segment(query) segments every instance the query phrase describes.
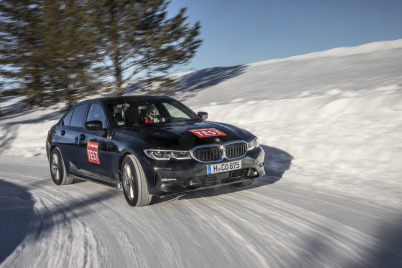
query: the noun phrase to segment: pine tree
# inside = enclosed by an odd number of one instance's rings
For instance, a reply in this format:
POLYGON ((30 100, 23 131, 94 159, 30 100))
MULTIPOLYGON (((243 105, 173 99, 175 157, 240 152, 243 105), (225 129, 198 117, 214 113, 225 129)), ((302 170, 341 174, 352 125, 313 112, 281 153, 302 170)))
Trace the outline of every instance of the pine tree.
POLYGON ((106 62, 113 71, 115 82, 116 95, 121 95, 123 90, 122 85, 134 76, 142 73, 151 78, 157 77, 159 81, 163 80, 165 85, 171 83, 168 79, 164 79, 160 76, 176 65, 183 64, 193 57, 201 42, 198 38, 200 27, 199 23, 189 27, 184 8, 172 18, 168 18, 166 8, 169 3, 164 0, 102 0, 95 3, 92 11, 93 20, 97 26, 100 38, 105 47, 108 58, 106 62))
POLYGON ((18 82, 16 89, 22 94, 27 95, 27 103, 31 105, 41 103, 44 96, 42 89, 43 85, 43 77, 42 73, 43 67, 42 63, 44 55, 42 51, 42 43, 40 38, 40 34, 37 30, 37 26, 40 22, 41 15, 40 4, 40 0, 20 1, 5 0, 0 2, 0 65, 2 65, 0 74, 7 79, 18 82))
POLYGON ((186 21, 185 8, 172 18, 168 18, 166 9, 168 4, 165 0, 31 0, 24 1, 14 0, 1 0, 0 5, 0 76, 7 78, 7 89, 13 89, 8 82, 15 82, 14 90, 27 96, 27 103, 31 105, 45 105, 58 101, 65 101, 71 104, 82 94, 100 87, 105 70, 112 71, 115 82, 116 94, 121 96, 124 83, 136 75, 146 75, 150 84, 156 81, 161 88, 169 89, 175 82, 162 76, 173 66, 186 63, 193 55, 202 42, 198 38, 200 26, 198 22, 191 27, 186 21))
POLYGON ((98 42, 91 28, 88 6, 88 2, 84 1, 70 0, 43 0, 43 22, 40 28, 40 32, 44 34, 43 37, 44 46, 48 56, 45 60, 45 64, 47 68, 47 74, 46 87, 47 91, 52 92, 57 99, 65 100, 70 104, 74 103, 77 98, 101 86, 103 70, 100 66, 103 61, 104 56, 98 42))
POLYGON ((17 82, 17 86, 23 94, 27 96, 27 102, 31 105, 44 105, 59 101, 65 101, 70 105, 74 103, 78 96, 96 88, 101 82, 102 69, 100 63, 104 57, 98 41, 95 37, 90 20, 90 12, 88 8, 88 2, 76 0, 32 0, 28 1, 6 0, 0 2, 0 55, 1 75, 17 82))

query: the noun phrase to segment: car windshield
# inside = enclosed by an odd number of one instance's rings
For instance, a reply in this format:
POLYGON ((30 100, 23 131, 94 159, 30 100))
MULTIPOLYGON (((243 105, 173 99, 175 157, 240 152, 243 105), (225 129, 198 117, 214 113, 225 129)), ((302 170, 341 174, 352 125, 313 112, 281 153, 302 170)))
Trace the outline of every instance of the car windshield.
POLYGON ((180 123, 194 121, 198 121, 199 119, 193 112, 177 101, 171 100, 136 100, 132 101, 122 101, 109 104, 109 109, 116 127, 123 127, 137 125, 149 125, 171 123, 180 123))

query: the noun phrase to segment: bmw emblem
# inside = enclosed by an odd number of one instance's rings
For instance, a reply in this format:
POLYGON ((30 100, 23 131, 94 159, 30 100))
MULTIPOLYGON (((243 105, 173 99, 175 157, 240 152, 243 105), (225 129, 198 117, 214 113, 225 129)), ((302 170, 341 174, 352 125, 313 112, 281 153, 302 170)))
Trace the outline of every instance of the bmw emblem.
POLYGON ((221 139, 217 138, 215 138, 215 142, 220 143, 221 141, 221 139))

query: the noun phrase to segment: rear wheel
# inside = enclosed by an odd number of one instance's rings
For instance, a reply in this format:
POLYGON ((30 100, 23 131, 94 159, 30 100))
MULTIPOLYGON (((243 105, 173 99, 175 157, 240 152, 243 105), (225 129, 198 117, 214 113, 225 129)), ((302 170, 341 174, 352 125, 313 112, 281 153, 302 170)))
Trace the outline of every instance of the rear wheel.
POLYGON ((136 157, 132 155, 127 155, 123 160, 121 168, 121 180, 126 201, 131 206, 139 207, 148 205, 151 202, 152 196, 149 194, 148 185, 143 169, 141 165, 136 157))
POLYGON ((64 185, 71 184, 73 180, 73 178, 67 176, 63 158, 61 153, 59 149, 56 147, 51 151, 50 156, 50 171, 52 178, 53 182, 58 185, 64 185))

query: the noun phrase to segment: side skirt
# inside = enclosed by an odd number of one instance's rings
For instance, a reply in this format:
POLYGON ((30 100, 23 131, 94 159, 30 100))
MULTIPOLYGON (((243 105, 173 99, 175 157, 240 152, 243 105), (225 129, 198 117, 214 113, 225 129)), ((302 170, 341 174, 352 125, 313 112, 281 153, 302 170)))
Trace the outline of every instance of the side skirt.
POLYGON ((122 187, 121 182, 115 180, 111 178, 104 176, 91 172, 80 169, 70 162, 70 173, 67 174, 67 176, 71 177, 78 180, 90 181, 108 186, 117 188, 118 190, 122 190, 122 187))

